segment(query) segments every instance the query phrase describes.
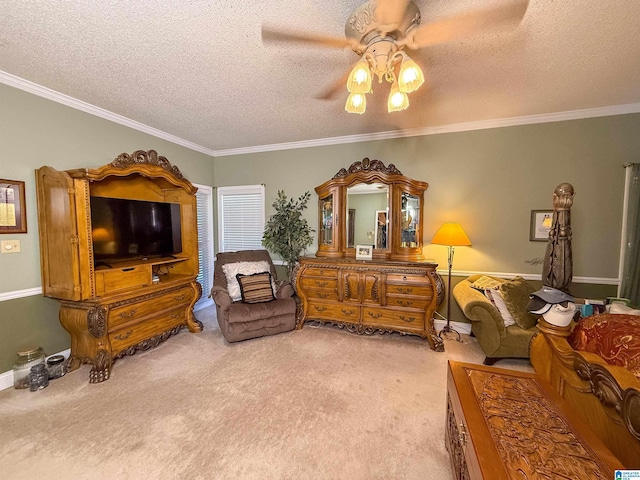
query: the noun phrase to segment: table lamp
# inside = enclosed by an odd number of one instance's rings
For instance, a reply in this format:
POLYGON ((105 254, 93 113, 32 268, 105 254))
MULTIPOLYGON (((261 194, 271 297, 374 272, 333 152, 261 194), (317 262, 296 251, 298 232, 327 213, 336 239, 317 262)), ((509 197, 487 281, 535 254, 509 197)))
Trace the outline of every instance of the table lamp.
POLYGON ((461 341, 459 332, 455 331, 450 325, 450 320, 451 276, 455 246, 470 246, 471 242, 467 235, 459 223, 448 222, 443 224, 436 233, 431 242, 433 244, 444 245, 448 247, 448 276, 447 299, 447 310, 446 325, 437 333, 438 337, 442 338, 442 333, 452 332, 457 334, 458 341, 461 341))

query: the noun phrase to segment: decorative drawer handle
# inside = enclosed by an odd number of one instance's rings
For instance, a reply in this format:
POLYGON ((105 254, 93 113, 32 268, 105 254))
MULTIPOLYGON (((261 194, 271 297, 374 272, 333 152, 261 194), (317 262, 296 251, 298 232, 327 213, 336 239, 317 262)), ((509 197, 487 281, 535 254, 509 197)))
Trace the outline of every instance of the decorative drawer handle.
POLYGON ((398 300, 399 305, 403 306, 404 307, 408 307, 412 305, 413 305, 413 303, 412 301, 398 300))
POLYGON ((186 296, 187 295, 183 294, 179 296, 173 296, 174 300, 179 301, 183 300, 186 296))
POLYGON ((128 331, 124 334, 119 334, 114 337, 115 339, 120 340, 125 340, 134 332, 131 330, 129 331, 128 331))
POLYGON ((407 277, 405 276, 403 276, 403 280, 406 281, 407 279, 407 277))
POLYGON ((137 311, 137 309, 132 309, 131 311, 127 312, 122 312, 117 315, 121 317, 122 318, 129 318, 134 316, 137 311))
POLYGON ((328 284, 328 282, 324 281, 320 282, 322 281, 315 281, 316 285, 320 287, 326 287, 328 284))
POLYGON ((467 439, 467 434, 466 425, 460 422, 459 427, 459 434, 458 436, 460 445, 464 447, 465 445, 466 447, 467 439))
POLYGON ((404 294, 411 294, 413 292, 413 288, 398 288, 398 292, 404 294))
POLYGON ((414 322, 416 319, 416 317, 405 317, 404 315, 400 315, 399 318, 403 321, 409 323, 414 322))
POLYGON ((341 308, 342 313, 346 315, 353 315, 355 312, 355 310, 351 309, 348 310, 343 308, 342 310, 341 308))
POLYGON ((329 295, 328 293, 318 293, 317 296, 322 299, 326 299, 329 295))
POLYGON ((315 310, 319 312, 323 312, 327 310, 327 307, 321 306, 314 306, 315 310))
POLYGON ((370 317, 374 319, 377 319, 383 316, 381 315, 383 314, 379 313, 367 312, 370 317))

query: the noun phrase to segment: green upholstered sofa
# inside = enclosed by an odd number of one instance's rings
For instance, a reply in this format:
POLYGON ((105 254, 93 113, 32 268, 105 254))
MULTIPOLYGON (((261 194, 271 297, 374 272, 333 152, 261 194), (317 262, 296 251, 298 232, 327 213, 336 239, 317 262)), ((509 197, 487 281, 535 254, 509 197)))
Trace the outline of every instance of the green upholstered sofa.
POLYGON ((483 364, 491 365, 499 360, 507 358, 529 358, 529 351, 531 339, 538 332, 537 325, 530 328, 522 328, 516 324, 506 327, 503 319, 497 307, 480 291, 471 287, 472 283, 482 276, 480 275, 473 275, 455 285, 452 292, 455 299, 466 317, 471 321, 472 333, 477 339, 486 356, 483 364))

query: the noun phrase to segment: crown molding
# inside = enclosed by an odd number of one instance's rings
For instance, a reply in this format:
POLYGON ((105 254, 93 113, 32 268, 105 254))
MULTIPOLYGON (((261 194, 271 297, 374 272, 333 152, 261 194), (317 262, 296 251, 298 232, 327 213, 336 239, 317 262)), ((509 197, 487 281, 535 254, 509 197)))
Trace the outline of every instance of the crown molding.
POLYGON ((544 123, 629 114, 640 113, 640 103, 610 106, 553 113, 468 122, 439 126, 334 137, 310 140, 218 150, 212 150, 168 133, 45 87, 0 70, 0 82, 33 94, 122 125, 187 148, 214 157, 221 157, 255 153, 335 145, 400 138, 431 135, 544 123))
POLYGON ((133 129, 210 156, 214 157, 214 151, 189 141, 152 127, 69 96, 21 78, 0 70, 0 83, 2 83, 73 108, 133 129))
POLYGON ((255 153, 324 146, 390 139, 451 133, 516 126, 610 116, 640 113, 640 103, 628 104, 552 113, 469 122, 439 126, 364 134, 344 136, 285 143, 274 144, 213 151, 214 157, 219 157, 255 153))

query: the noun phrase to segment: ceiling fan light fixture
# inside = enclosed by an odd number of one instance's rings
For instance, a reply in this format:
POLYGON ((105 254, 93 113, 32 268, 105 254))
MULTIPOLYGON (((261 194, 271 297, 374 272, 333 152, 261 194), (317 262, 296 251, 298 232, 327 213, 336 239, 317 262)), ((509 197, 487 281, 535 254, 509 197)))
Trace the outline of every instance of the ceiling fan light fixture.
POLYGON ((401 93, 409 93, 418 89, 424 82, 424 77, 423 73, 417 64, 408 56, 404 55, 403 61, 401 62, 400 69, 398 76, 398 87, 401 93))
POLYGON ((400 91, 397 83, 394 83, 391 87, 390 93, 388 99, 388 113, 405 110, 409 106, 409 102, 408 95, 405 93, 400 91))
POLYGON ((347 88, 349 92, 359 94, 369 93, 371 91, 372 75, 369 63, 364 59, 362 59, 356 63, 351 72, 347 81, 347 88))
POLYGON ((363 114, 366 109, 366 97, 364 93, 350 93, 347 99, 345 106, 345 110, 349 113, 363 114))

